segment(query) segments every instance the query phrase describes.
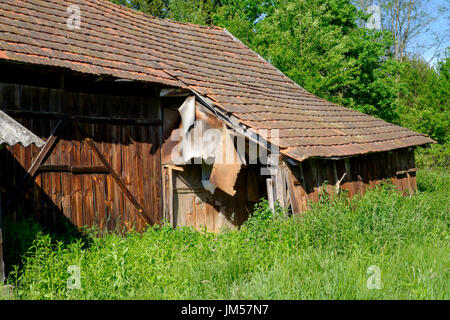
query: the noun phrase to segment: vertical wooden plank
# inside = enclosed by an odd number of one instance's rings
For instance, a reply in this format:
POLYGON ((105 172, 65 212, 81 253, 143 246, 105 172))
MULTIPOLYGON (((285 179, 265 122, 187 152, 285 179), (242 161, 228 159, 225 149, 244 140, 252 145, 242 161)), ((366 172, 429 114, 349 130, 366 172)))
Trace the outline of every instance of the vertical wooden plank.
POLYGON ((381 159, 380 153, 377 153, 372 156, 373 177, 372 175, 372 177, 373 183, 372 181, 372 185, 374 188, 376 184, 377 186, 379 179, 380 181, 379 174, 379 165, 378 167, 379 162, 381 159))
MULTIPOLYGON (((72 221, 76 226, 80 227, 84 224, 83 215, 83 210, 82 187, 83 189, 81 175, 75 175, 71 174, 71 185, 72 189, 71 194, 71 207, 72 221)), ((70 166, 80 166, 81 148, 81 137, 78 131, 73 130, 72 137, 72 146, 70 150, 70 166)))
POLYGON ((393 163, 392 156, 393 152, 391 151, 389 151, 385 153, 386 161, 385 169, 386 171, 386 176, 387 178, 390 183, 395 185, 395 170, 393 167, 393 163))
MULTIPOLYGON (((111 165, 115 171, 120 175, 122 175, 122 146, 123 148, 122 139, 122 129, 118 126, 112 126, 113 133, 112 138, 111 152, 112 156, 112 161, 111 165)), ((115 183, 112 177, 108 176, 109 182, 111 187, 114 191, 113 199, 114 209, 113 211, 114 228, 117 229, 123 224, 124 218, 124 196, 119 187, 115 183)))
POLYGON ((320 175, 321 172, 317 165, 317 161, 313 158, 310 162, 311 174, 313 185, 313 198, 316 203, 320 198, 319 198, 321 190, 321 183, 322 183, 320 175))
MULTIPOLYGON (((115 204, 115 192, 114 181, 110 175, 105 175, 105 193, 105 217, 106 221, 105 228, 110 231, 114 230, 115 226, 115 216, 117 212, 115 204)), ((114 169, 113 156, 112 154, 113 150, 113 138, 112 134, 116 132, 114 126, 110 125, 106 125, 103 134, 104 140, 102 144, 103 148, 103 154, 106 159, 111 165, 114 169)))
MULTIPOLYGON (((402 156, 399 150, 395 150, 397 151, 394 151, 395 170, 396 172, 403 171, 402 160, 402 156)), ((396 177, 396 181, 397 189, 402 192, 405 190, 404 181, 404 175, 399 175, 397 172, 396 177)))
POLYGON ((403 176, 404 185, 403 194, 405 195, 410 194, 410 189, 411 189, 409 176, 408 157, 408 150, 406 149, 404 149, 400 151, 401 153, 401 159, 402 171, 406 172, 403 176))
MULTIPOLYGON (((49 211, 48 211, 51 216, 51 222, 52 227, 56 227, 57 223, 57 218, 59 214, 61 206, 60 207, 61 178, 61 174, 54 172, 52 173, 46 173, 48 185, 48 193, 49 199, 48 203, 49 207, 49 211)), ((61 164, 61 157, 60 142, 57 142, 46 163, 51 164, 61 164)), ((50 127, 54 128, 57 124, 57 121, 49 121, 50 127)), ((57 108, 53 105, 49 107, 52 112, 58 112, 57 108)))
MULTIPOLYGON (((399 150, 396 150, 396 172, 403 171, 402 159, 402 155, 399 150)), ((397 177, 399 186, 399 190, 403 193, 403 192, 405 189, 404 183, 404 179, 405 175, 403 174, 397 174, 397 177)))
MULTIPOLYGON (((106 223, 105 208, 105 182, 106 176, 103 174, 95 174, 91 176, 93 188, 94 215, 94 222, 102 231, 104 228, 106 223)), ((109 160, 103 148, 105 145, 101 142, 105 140, 104 139, 103 130, 105 130, 104 126, 97 124, 93 124, 93 136, 99 141, 95 141, 96 144, 101 153, 105 155, 106 159, 109 160)), ((92 153, 92 166, 102 166, 101 161, 92 153)))
POLYGON ((164 212, 165 210, 167 216, 163 217, 167 219, 169 224, 173 227, 175 226, 174 215, 174 207, 173 203, 174 199, 173 172, 172 168, 169 166, 168 166, 163 167, 164 184, 163 182, 164 198, 164 212))
POLYGON ((343 167, 343 169, 345 172, 346 173, 344 181, 344 187, 348 192, 349 197, 351 197, 354 195, 352 171, 351 172, 350 162, 348 158, 347 158, 343 160, 342 160, 341 164, 343 167))
MULTIPOLYGON (((144 204, 144 193, 143 170, 143 162, 148 161, 142 154, 142 149, 144 144, 142 140, 143 138, 143 130, 142 125, 134 128, 134 156, 133 163, 134 161, 133 180, 133 184, 135 184, 135 196, 138 202, 145 207, 144 204)), ((141 230, 145 223, 145 219, 135 212, 136 226, 137 230, 141 230)))
POLYGON ((355 194, 357 193, 361 194, 361 195, 365 193, 364 175, 365 173, 363 170, 361 163, 364 161, 363 157, 359 156, 360 157, 356 157, 350 158, 350 167, 352 171, 352 175, 354 180, 354 184, 355 194))
POLYGON ((152 196, 152 186, 155 182, 155 178, 153 175, 153 164, 152 166, 153 157, 151 153, 151 149, 153 145, 151 140, 152 138, 151 127, 143 126, 143 137, 142 135, 143 142, 141 146, 141 150, 143 162, 143 172, 142 176, 143 184, 144 202, 143 204, 145 211, 149 218, 154 220, 154 216, 153 212, 154 208, 154 200, 152 196))
MULTIPOLYGON (((42 213, 45 226, 54 226, 56 218, 56 212, 54 211, 54 207, 52 199, 52 173, 41 173, 41 187, 43 191, 41 195, 42 203, 42 213)), ((49 110, 49 105, 48 88, 34 87, 30 87, 32 100, 32 107, 33 111, 48 112, 49 110)), ((41 121, 42 134, 46 138, 50 137, 51 133, 58 123, 55 120, 42 118, 41 121)), ((52 164, 54 149, 43 164, 52 164)))
MULTIPOLYGON (((276 171, 275 175, 273 177, 275 184, 275 195, 276 199, 274 199, 274 202, 278 200, 281 206, 284 207, 286 206, 286 198, 285 200, 286 192, 286 182, 284 178, 283 170, 281 166, 282 165, 278 165, 276 171)), ((281 164, 282 161, 280 159, 280 164, 281 164)))
POLYGON ((150 162, 151 160, 152 180, 152 192, 151 196, 153 200, 153 220, 156 223, 160 223, 162 218, 162 199, 161 195, 162 189, 161 157, 161 152, 160 148, 161 144, 161 126, 157 126, 151 127, 151 142, 152 146, 150 151, 151 155, 150 162))
MULTIPOLYGON (((131 194, 135 195, 135 183, 132 183, 132 173, 133 163, 132 158, 134 154, 134 143, 131 138, 133 130, 130 126, 122 126, 122 178, 126 187, 131 193, 131 194)), ((124 197, 124 212, 123 223, 128 226, 132 224, 135 219, 136 212, 134 207, 127 197, 124 197)))
POLYGON ((178 198, 182 200, 186 199, 186 202, 190 202, 190 204, 186 207, 190 209, 183 212, 184 211, 178 212, 181 214, 180 225, 183 226, 194 226, 195 228, 195 224, 196 218, 195 220, 196 212, 196 195, 194 194, 186 194, 180 193, 178 198))
MULTIPOLYGON (((72 188, 71 184, 72 178, 72 174, 64 171, 61 175, 61 195, 62 213, 67 219, 72 220, 71 207, 71 196, 72 188)), ((67 128, 66 128, 61 140, 59 142, 61 154, 61 164, 71 164, 70 158, 72 143, 69 139, 67 135, 67 128)))
MULTIPOLYGON (((52 209, 53 215, 53 225, 56 226, 58 217, 62 214, 62 178, 61 173, 52 173, 52 193, 53 201, 54 205, 52 209)), ((61 113, 61 90, 49 89, 48 91, 49 99, 49 103, 48 108, 49 112, 61 113)), ((61 139, 56 145, 51 155, 52 159, 52 163, 57 164, 61 164, 62 151, 61 150, 61 139)), ((60 138, 64 136, 64 132, 60 133, 60 138)), ((56 120, 54 126, 52 125, 53 129, 57 124, 56 120)))
MULTIPOLYGON (((411 190, 411 194, 415 194, 417 191, 417 190, 416 172, 412 171, 409 175, 411 190)), ((408 153, 408 168, 411 169, 416 169, 415 160, 415 155, 414 148, 411 148, 408 153)))
POLYGON ((376 162, 377 178, 377 184, 379 184, 386 180, 387 173, 386 170, 385 165, 386 167, 386 153, 384 152, 382 152, 378 154, 378 158, 376 162))
POLYGON ((373 185, 373 159, 372 155, 366 155, 361 163, 360 163, 363 169, 364 170, 362 170, 364 174, 362 175, 366 188, 366 190, 371 189, 373 185))
POLYGON ((152 221, 159 222, 158 217, 158 213, 154 211, 158 206, 157 202, 158 200, 156 194, 157 191, 158 177, 156 173, 158 169, 157 170, 157 165, 161 166, 157 162, 157 154, 156 152, 158 147, 157 138, 158 135, 154 127, 148 127, 149 139, 149 147, 148 151, 149 153, 148 164, 148 168, 150 171, 151 181, 149 193, 149 197, 151 200, 151 215, 152 221))
POLYGON ((298 178, 301 183, 299 186, 299 187, 301 191, 299 191, 303 194, 302 198, 303 206, 303 210, 305 211, 309 209, 309 206, 307 194, 306 180, 303 167, 303 163, 300 163, 298 167, 298 171, 299 175, 298 178))
POLYGON ((324 164, 325 168, 326 167, 325 174, 325 178, 327 182, 327 192, 332 199, 336 193, 336 184, 338 180, 335 164, 335 160, 331 160, 326 162, 326 165, 324 164))
POLYGON ((201 231, 204 226, 206 226, 206 213, 205 215, 206 203, 199 197, 197 197, 196 202, 194 207, 195 217, 195 228, 199 231, 201 231))
POLYGON ((272 178, 267 178, 266 181, 267 191, 269 207, 272 209, 270 210, 274 210, 274 203, 273 182, 272 178))
POLYGON ((310 166, 310 161, 306 160, 300 163, 300 171, 303 175, 303 182, 302 184, 304 189, 306 193, 308 203, 312 201, 313 201, 314 183, 312 177, 310 166))
POLYGON ((294 167, 285 165, 285 175, 287 183, 290 200, 293 214, 299 214, 304 211, 308 209, 307 198, 307 194, 305 188, 305 186, 302 167, 300 163, 298 167, 294 167))
POLYGON ((210 232, 214 232, 216 228, 215 227, 215 217, 216 211, 213 205, 209 203, 206 203, 206 222, 207 230, 210 232))

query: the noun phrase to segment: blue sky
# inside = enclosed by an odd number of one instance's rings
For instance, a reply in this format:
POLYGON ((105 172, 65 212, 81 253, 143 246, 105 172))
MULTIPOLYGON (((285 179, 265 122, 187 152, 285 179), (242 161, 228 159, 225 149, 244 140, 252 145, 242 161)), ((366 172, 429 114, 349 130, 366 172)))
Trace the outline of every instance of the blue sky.
MULTIPOLYGON (((439 14, 439 7, 445 6, 449 10, 450 4, 450 0, 429 0, 425 1, 428 5, 428 9, 432 15, 437 17, 437 19, 431 23, 429 31, 425 32, 419 36, 415 39, 414 44, 430 43, 432 41, 433 33, 440 33, 444 40, 444 48, 450 46, 450 23, 449 16, 450 12, 448 11, 443 14, 439 14)), ((433 55, 435 48, 431 48, 422 52, 423 57, 427 60, 430 60, 433 55)), ((436 58, 433 62, 431 63, 436 63, 436 58)))

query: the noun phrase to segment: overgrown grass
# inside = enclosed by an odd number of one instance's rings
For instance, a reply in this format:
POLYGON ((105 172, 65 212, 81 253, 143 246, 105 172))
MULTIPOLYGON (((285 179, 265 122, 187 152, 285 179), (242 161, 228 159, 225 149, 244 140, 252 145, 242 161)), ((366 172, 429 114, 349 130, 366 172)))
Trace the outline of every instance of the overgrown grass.
MULTIPOLYGON (((15 297, 21 299, 449 299, 449 216, 450 174, 445 171, 422 170, 418 174, 419 193, 412 197, 404 197, 385 186, 350 201, 344 197, 321 201, 301 217, 285 218, 280 209, 273 215, 264 201, 259 204, 253 216, 240 231, 224 231, 218 235, 185 228, 174 230, 167 226, 151 228, 143 234, 131 233, 126 236, 106 235, 99 237, 91 236, 88 241, 55 241, 51 235, 40 232, 27 252, 22 258, 23 264, 9 274, 8 282, 14 286, 15 297), (79 265, 81 272, 81 289, 67 289, 67 268, 71 265, 79 265), (380 268, 381 289, 368 289, 366 280, 373 275, 367 270, 371 265, 380 268)), ((36 227, 27 219, 29 225, 21 228, 36 227)))

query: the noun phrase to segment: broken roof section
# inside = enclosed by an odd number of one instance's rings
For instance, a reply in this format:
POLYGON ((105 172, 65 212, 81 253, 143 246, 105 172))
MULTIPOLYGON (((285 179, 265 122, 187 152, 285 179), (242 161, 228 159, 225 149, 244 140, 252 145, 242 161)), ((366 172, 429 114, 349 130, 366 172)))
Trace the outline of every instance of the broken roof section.
POLYGON ((0 59, 67 68, 75 71, 99 75, 108 75, 119 78, 158 83, 174 87, 188 88, 205 99, 211 107, 221 111, 254 131, 261 129, 279 129, 281 153, 300 161, 312 157, 341 157, 421 145, 435 142, 426 136, 324 100, 306 91, 231 35, 227 30, 216 27, 201 26, 160 19, 114 4, 106 0, 76 0, 68 2, 63 0, 1 0, 0 5, 0 59), (68 5, 77 5, 80 11, 80 26, 73 28, 66 25, 71 14, 68 5))
POLYGON ((38 147, 42 147, 45 142, 39 138, 34 134, 16 121, 0 110, 0 146, 6 144, 10 146, 13 146, 17 144, 21 144, 25 147, 31 145, 29 144, 34 144, 38 147))

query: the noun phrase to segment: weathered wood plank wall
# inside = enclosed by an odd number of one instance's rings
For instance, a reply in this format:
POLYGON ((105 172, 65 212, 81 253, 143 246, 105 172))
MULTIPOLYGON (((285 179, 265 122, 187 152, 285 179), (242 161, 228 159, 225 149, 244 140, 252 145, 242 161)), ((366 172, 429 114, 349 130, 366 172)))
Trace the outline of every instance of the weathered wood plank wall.
MULTIPOLYGON (((103 163, 88 144, 85 138, 91 138, 94 144, 139 204, 144 208, 143 213, 152 221, 157 222, 161 220, 162 205, 161 194, 162 187, 160 150, 161 140, 161 108, 159 98, 150 91, 152 96, 141 97, 121 95, 91 94, 25 85, 5 84, 0 83, 0 107, 41 138, 47 139, 59 120, 65 117, 78 117, 71 119, 45 162, 45 171, 39 171, 33 183, 22 195, 21 204, 26 210, 35 214, 39 221, 46 225, 55 225, 60 217, 64 216, 77 226, 91 226, 96 225, 109 230, 134 228, 142 229, 147 221, 139 213, 135 206, 108 172, 103 172, 103 163), (78 123, 84 135, 77 128, 74 122, 78 123)), ((3 201, 7 199, 36 157, 39 151, 35 146, 23 147, 19 145, 1 150, 0 162, 3 169, 2 183, 3 201)))
POLYGON ((338 190, 345 190, 351 198, 357 194, 363 194, 369 189, 382 182, 389 181, 397 187, 397 189, 405 194, 413 194, 417 189, 415 161, 413 149, 400 149, 393 151, 363 155, 340 160, 330 160, 312 159, 304 161, 299 166, 294 166, 284 163, 290 199, 292 204, 293 212, 298 213, 307 210, 309 203, 319 201, 320 193, 326 188, 327 193, 333 196, 338 190))
POLYGON ((202 178, 202 165, 191 164, 182 166, 182 170, 172 170, 173 200, 173 226, 192 226, 198 230, 202 230, 205 226, 208 231, 215 232, 219 232, 221 228, 235 228, 241 225, 247 220, 249 215, 253 210, 254 205, 260 198, 268 196, 264 193, 265 188, 258 188, 259 185, 263 185, 264 180, 261 176, 257 177, 253 173, 256 169, 251 167, 243 168, 238 175, 235 186, 236 194, 231 196, 217 188, 213 194, 204 188, 201 182, 202 178), (255 177, 258 180, 253 183, 249 180, 255 177))

